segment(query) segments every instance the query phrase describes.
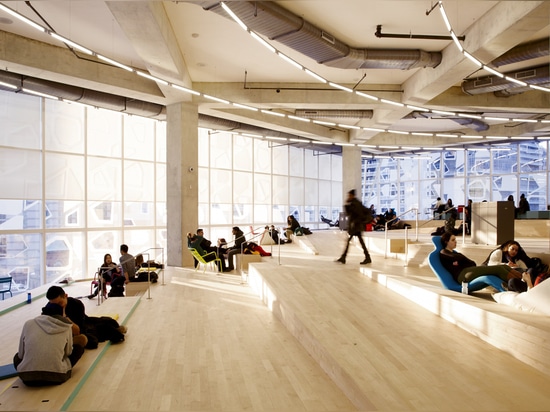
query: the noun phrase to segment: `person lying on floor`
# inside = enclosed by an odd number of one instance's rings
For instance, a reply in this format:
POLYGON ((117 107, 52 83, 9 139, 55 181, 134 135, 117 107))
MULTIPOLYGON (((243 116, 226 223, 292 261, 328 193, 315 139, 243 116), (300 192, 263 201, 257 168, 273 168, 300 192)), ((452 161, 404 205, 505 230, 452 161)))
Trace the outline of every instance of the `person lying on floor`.
POLYGON ((442 265, 447 269, 458 283, 469 282, 479 277, 487 275, 493 275, 500 278, 507 283, 509 279, 516 278, 521 279, 523 274, 506 265, 490 266, 477 266, 476 262, 455 250, 457 243, 455 235, 447 232, 441 236, 441 241, 443 248, 440 252, 440 257, 442 265))

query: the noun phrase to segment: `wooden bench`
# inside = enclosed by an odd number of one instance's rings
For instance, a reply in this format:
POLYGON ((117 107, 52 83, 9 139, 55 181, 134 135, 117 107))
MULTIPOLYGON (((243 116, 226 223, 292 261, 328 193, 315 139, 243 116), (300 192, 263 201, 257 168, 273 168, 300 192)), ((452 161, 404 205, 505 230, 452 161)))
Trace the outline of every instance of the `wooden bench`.
MULTIPOLYGON (((110 346, 110 342, 99 343, 98 349, 92 350, 86 350, 84 354, 73 369, 71 378, 66 382, 58 386, 36 387, 27 387, 17 376, 2 381, 3 385, 0 394, 0 410, 66 410, 93 369, 110 346)), ((110 298, 100 306, 86 308, 89 316, 111 316, 117 313, 119 324, 125 324, 128 320, 140 301, 141 297, 126 297, 122 298, 110 298)), ((10 339, 18 343, 20 331, 16 333, 11 333, 10 339)))

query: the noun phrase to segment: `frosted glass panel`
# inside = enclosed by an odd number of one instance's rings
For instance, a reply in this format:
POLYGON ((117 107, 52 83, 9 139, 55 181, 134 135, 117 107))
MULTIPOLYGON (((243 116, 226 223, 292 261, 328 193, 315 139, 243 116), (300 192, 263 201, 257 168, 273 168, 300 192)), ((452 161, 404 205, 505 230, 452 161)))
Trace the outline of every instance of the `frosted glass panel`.
POLYGON ((234 178, 234 192, 233 203, 253 203, 253 188, 252 173, 234 172, 233 176, 234 178))
POLYGON ((317 205, 319 201, 318 199, 319 195, 319 191, 318 190, 319 186, 318 184, 318 180, 314 179, 305 179, 305 205, 317 205))
POLYGON ((153 226, 155 221, 155 217, 154 202, 126 202, 124 209, 124 226, 153 226))
POLYGON ((341 182, 331 182, 332 186, 332 200, 331 204, 334 205, 343 205, 344 203, 343 195, 342 184, 341 182))
POLYGON ((88 200, 122 200, 122 172, 122 163, 120 159, 99 158, 95 157, 88 157, 88 200))
POLYGON ((0 92, 0 125, 0 145, 14 147, 33 149, 37 149, 41 148, 41 100, 35 97, 12 93, 4 92, 0 92))
POLYGON ((157 164, 156 169, 157 173, 156 174, 156 181, 155 185, 156 193, 156 200, 158 201, 165 202, 167 198, 166 187, 167 183, 166 176, 166 164, 157 164))
POLYGON ((46 153, 46 164, 45 193, 47 199, 80 200, 84 200, 84 186, 85 182, 84 175, 84 156, 69 155, 50 153, 46 153))
POLYGON ((269 143, 270 142, 258 139, 254 139, 254 150, 255 148, 254 157, 254 171, 256 172, 271 173, 271 150, 269 147, 269 143))
POLYGON ((122 154, 122 115, 111 111, 95 109, 87 109, 87 135, 88 155, 94 155, 120 158, 122 154))
POLYGON ((316 178, 318 177, 319 167, 318 159, 323 156, 315 156, 313 151, 309 150, 304 150, 305 162, 305 177, 316 178))
POLYGON ((210 196, 209 173, 209 169, 200 167, 198 171, 198 195, 199 203, 208 203, 210 200, 210 196))
POLYGON ((156 162, 166 163, 166 153, 167 149, 166 144, 167 139, 166 136, 166 122, 155 122, 156 131, 155 135, 156 143, 156 162))
POLYGON ((232 165, 232 140, 231 135, 224 133, 218 133, 210 136, 211 140, 210 151, 211 149, 210 158, 210 167, 215 168, 231 169, 232 165))
POLYGON ((331 194, 332 186, 330 181, 323 180, 319 180, 319 204, 325 205, 329 205, 333 202, 331 202, 332 197, 331 194))
POLYGON ((288 167, 289 161, 288 146, 283 145, 283 146, 272 146, 273 162, 273 173, 275 174, 288 175, 288 167))
POLYGON ((198 165, 202 167, 208 167, 210 162, 209 161, 210 157, 209 156, 209 141, 210 137, 206 129, 199 129, 198 138, 198 165))
POLYGON ((319 167, 319 179, 330 180, 331 180, 332 176, 332 161, 331 159, 336 156, 330 155, 320 155, 319 157, 318 155, 319 167))
POLYGON ((80 105, 72 104, 46 99, 45 104, 46 113, 45 116, 45 150, 77 153, 83 153, 84 149, 84 107, 80 105))
POLYGON ((300 177, 304 175, 304 150, 298 148, 290 147, 290 175, 293 176, 300 176, 300 177))
POLYGON ((46 211, 45 216, 47 228, 54 228, 83 227, 85 222, 85 204, 81 201, 53 201, 51 200, 46 202, 46 211))
POLYGON ((39 201, 27 200, 0 200, 0 215, 4 215, 0 223, 0 230, 13 230, 36 229, 41 228, 42 224, 42 215, 41 202, 39 201))
POLYGON ((154 165, 151 163, 141 162, 125 161, 124 174, 124 186, 125 200, 134 201, 150 201, 154 196, 154 165))
MULTIPOLYGON (((135 256, 138 254, 143 252, 148 249, 156 247, 154 240, 155 231, 151 229, 152 230, 124 230, 124 237, 122 241, 129 246, 129 253, 135 256)), ((115 254, 118 256, 112 260, 119 262, 120 260, 120 253, 115 254)), ((119 250, 120 244, 117 248, 117 252, 119 250)))
POLYGON ((274 175, 273 178, 273 204, 288 204, 288 192, 289 188, 288 181, 288 177, 284 176, 280 176, 274 175))
POLYGON ((39 152, 5 148, 1 148, 0 155, 0 185, 2 189, 2 198, 7 199, 42 199, 42 189, 41 156, 39 152))
POLYGON ((333 181, 342 181, 342 169, 343 165, 342 160, 342 156, 336 155, 331 155, 332 169, 331 179, 333 181))
POLYGON ((85 272, 83 259, 84 253, 84 248, 86 237, 84 232, 51 233, 46 235, 46 282, 49 283, 54 281, 59 278, 66 276, 70 276, 74 279, 82 279, 85 272))
POLYGON ((290 192, 290 197, 289 202, 290 204, 303 205, 304 203, 304 178, 297 178, 291 177, 289 186, 290 192))
MULTIPOLYGON (((238 225, 245 225, 252 221, 252 204, 234 204, 233 211, 233 221, 238 225)), ((243 226, 242 229, 245 234, 249 232, 249 228, 243 226)))
POLYGON ((124 116, 124 154, 126 158, 142 160, 154 160, 154 151, 155 147, 154 132, 154 127, 155 121, 153 120, 137 116, 124 116))
POLYGON ((268 174, 262 174, 256 173, 254 176, 254 202, 257 204, 271 204, 271 176, 268 174))
POLYGON ((210 205, 209 203, 199 203, 198 208, 198 222, 199 226, 205 226, 211 224, 209 211, 210 205))
POLYGON ((234 136, 234 164, 233 166, 234 170, 238 170, 251 171, 252 169, 253 159, 252 155, 253 151, 253 139, 249 137, 239 136, 234 136))
MULTIPOLYGON (((232 203, 232 175, 230 171, 212 169, 211 171, 210 194, 211 192, 211 203, 232 203)), ((214 223, 218 221, 213 220, 214 223)))
POLYGON ((260 205, 256 204, 254 207, 254 220, 255 226, 262 225, 266 225, 271 224, 271 209, 269 205, 260 205))
POLYGON ((110 254, 112 258, 113 262, 118 262, 120 255, 119 251, 121 242, 121 235, 120 231, 107 230, 109 231, 96 231, 88 233, 88 263, 89 271, 96 271, 103 263, 105 254, 110 254))
MULTIPOLYGON (((211 221, 217 224, 227 224, 232 225, 232 219, 233 215, 232 206, 230 203, 222 204, 216 204, 212 203, 210 213, 211 217, 211 221)), ((229 242, 229 238, 231 238, 231 229, 223 235, 229 242)))
POLYGON ((122 207, 121 202, 107 201, 99 201, 97 202, 93 201, 88 203, 87 213, 88 211, 88 226, 93 227, 105 227, 122 226, 122 207))

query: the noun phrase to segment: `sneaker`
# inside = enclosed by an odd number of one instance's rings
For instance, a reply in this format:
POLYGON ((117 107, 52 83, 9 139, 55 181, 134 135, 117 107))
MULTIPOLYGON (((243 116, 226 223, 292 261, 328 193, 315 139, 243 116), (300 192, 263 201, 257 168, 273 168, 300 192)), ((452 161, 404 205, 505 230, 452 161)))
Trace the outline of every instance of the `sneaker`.
POLYGON ((369 255, 369 257, 365 257, 365 259, 361 262, 359 263, 362 265, 368 264, 372 263, 372 261, 370 257, 369 255))
POLYGON ((334 261, 336 262, 339 262, 343 264, 347 263, 346 262, 346 258, 343 256, 338 259, 334 261))

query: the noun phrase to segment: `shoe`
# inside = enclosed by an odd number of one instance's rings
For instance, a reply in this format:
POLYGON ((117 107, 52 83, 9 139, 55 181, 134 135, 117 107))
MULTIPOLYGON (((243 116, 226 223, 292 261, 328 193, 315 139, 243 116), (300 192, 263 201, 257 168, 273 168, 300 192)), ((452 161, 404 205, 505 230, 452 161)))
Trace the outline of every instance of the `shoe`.
POLYGON ((361 262, 359 263, 362 265, 368 264, 372 263, 372 261, 370 257, 369 255, 369 257, 365 257, 365 259, 361 262))
POLYGON ((222 271, 225 273, 233 271, 233 269, 227 268, 222 271))
POLYGON ((347 263, 346 262, 346 258, 343 256, 341 257, 334 262, 339 262, 343 264, 347 263))
POLYGON ((127 327, 123 325, 119 326, 118 330, 123 334, 126 334, 127 332, 127 327))

